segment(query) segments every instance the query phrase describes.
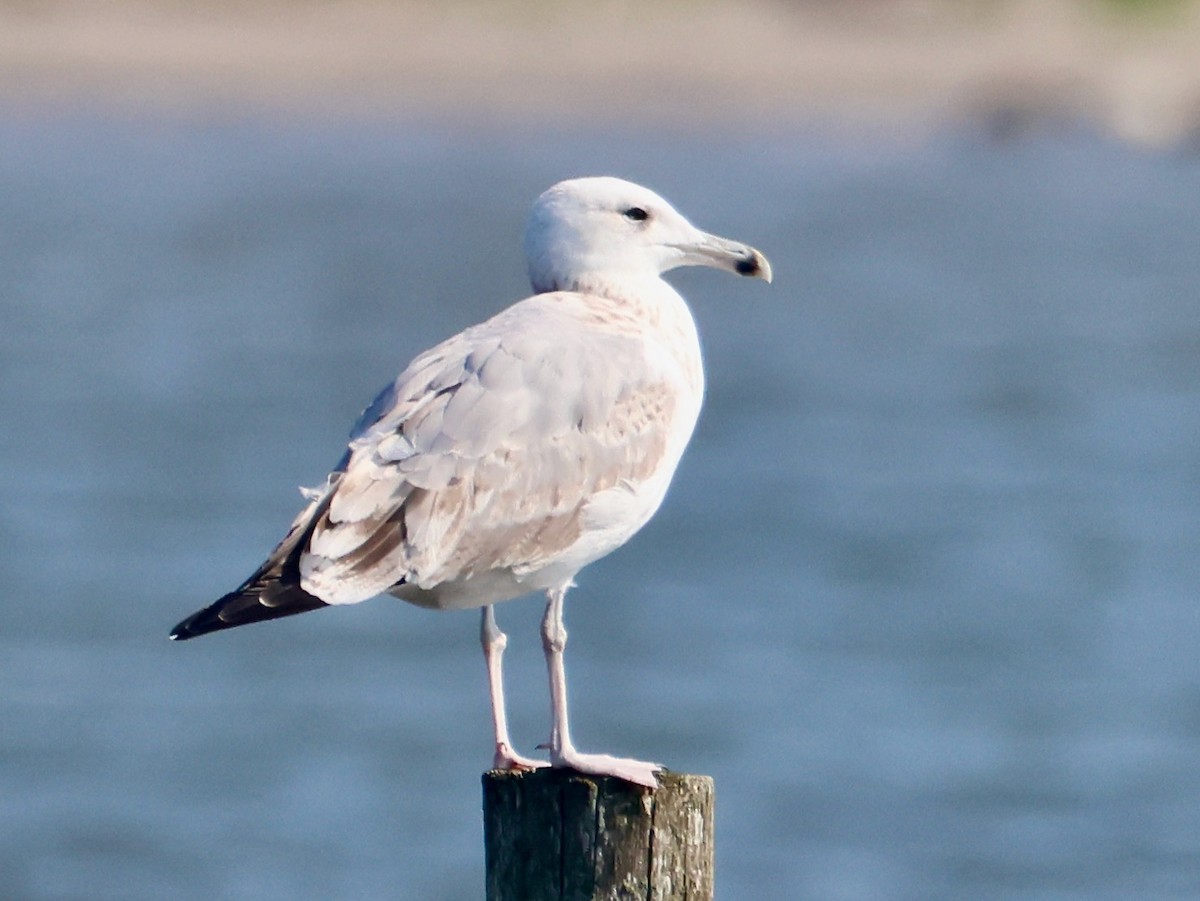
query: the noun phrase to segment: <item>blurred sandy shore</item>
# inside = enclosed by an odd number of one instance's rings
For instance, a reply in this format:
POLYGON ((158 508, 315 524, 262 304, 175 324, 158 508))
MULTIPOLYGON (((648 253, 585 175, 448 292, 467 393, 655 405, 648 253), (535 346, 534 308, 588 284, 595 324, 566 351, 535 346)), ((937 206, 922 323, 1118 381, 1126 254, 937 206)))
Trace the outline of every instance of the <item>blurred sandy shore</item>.
POLYGON ((1152 16, 1121 11, 1116 3, 1030 0, 1002 3, 937 0, 852 0, 848 2, 571 2, 462 0, 443 4, 398 0, 223 0, 202 4, 140 0, 3 0, 0 4, 0 100, 11 108, 100 107, 176 115, 343 114, 476 122, 515 121, 533 126, 656 122, 668 127, 786 128, 798 122, 926 122, 959 115, 987 116, 1002 125, 1040 116, 1086 116, 1137 142, 1168 143, 1195 136, 1200 118, 1200 11, 1196 4, 1176 3, 1152 16))

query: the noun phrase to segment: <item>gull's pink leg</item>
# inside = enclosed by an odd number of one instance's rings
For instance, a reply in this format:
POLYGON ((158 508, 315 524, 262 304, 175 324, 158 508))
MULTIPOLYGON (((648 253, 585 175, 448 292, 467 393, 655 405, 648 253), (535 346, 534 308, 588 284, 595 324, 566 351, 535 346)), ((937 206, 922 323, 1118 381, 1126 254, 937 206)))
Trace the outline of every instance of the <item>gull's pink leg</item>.
POLYGON ((552 711, 552 731, 549 746, 552 766, 568 768, 595 775, 612 775, 653 789, 659 786, 654 774, 663 768, 659 764, 601 754, 585 754, 575 750, 570 736, 565 673, 563 654, 566 645, 567 633, 563 620, 563 604, 567 585, 547 592, 548 602, 541 629, 549 677, 552 711))
POLYGON ((526 758, 516 754, 512 749, 508 733, 502 677, 502 656, 507 644, 507 636, 498 628, 491 605, 483 607, 480 636, 487 668, 495 742, 493 768, 510 770, 529 769, 546 766, 546 762, 526 758))

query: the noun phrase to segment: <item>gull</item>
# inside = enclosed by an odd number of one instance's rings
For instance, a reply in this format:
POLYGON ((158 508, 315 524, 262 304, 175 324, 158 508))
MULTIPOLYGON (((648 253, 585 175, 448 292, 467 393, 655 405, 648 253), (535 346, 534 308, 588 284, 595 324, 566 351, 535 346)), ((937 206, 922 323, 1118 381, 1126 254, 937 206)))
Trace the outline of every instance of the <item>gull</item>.
POLYGON ((515 753, 508 734, 501 664, 508 637, 497 626, 493 604, 539 591, 548 598, 540 629, 552 701, 548 764, 655 788, 659 764, 576 750, 569 729, 565 668, 564 597, 579 570, 625 544, 659 509, 701 409, 705 381, 696 324, 684 299, 661 275, 680 266, 706 266, 771 281, 771 265, 758 249, 698 230, 660 196, 645 188, 611 176, 563 180, 539 195, 529 217, 524 246, 533 295, 419 355, 365 410, 353 429, 344 456, 320 488, 302 489, 307 504, 261 567, 234 591, 179 623, 170 634, 174 640, 331 606, 357 604, 383 592, 422 607, 440 609, 482 608, 480 635, 488 676, 496 769, 526 769, 546 764, 515 753))

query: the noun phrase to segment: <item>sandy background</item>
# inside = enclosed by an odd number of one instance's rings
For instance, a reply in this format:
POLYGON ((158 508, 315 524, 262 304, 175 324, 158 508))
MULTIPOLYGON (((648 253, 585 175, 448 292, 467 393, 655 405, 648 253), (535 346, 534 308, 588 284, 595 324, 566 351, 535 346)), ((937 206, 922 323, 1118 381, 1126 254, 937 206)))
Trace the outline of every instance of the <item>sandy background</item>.
POLYGON ((532 126, 655 119, 665 127, 788 128, 801 121, 921 122, 959 115, 982 116, 1004 129, 1044 116, 1086 116, 1137 142, 1170 143, 1194 137, 1200 118, 1200 8, 1195 3, 1040 0, 793 2, 458 2, 443 4, 373 0, 257 0, 195 4, 135 0, 40 2, 0 2, 0 102, 19 107, 87 106, 178 114, 224 116, 321 112, 475 122, 525 120, 532 126))

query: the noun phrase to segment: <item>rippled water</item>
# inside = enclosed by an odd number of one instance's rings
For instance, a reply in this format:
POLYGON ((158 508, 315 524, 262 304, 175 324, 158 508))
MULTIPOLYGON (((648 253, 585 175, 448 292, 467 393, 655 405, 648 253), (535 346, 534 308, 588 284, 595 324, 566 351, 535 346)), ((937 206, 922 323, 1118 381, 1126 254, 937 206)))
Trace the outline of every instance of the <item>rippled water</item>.
MULTIPOLYGON (((1200 894, 1200 166, 1193 155, 1148 155, 1072 130, 1035 132, 1001 143, 966 129, 919 142, 814 134, 759 137, 458 133, 359 123, 223 124, 8 115, 0 126, 0 497, 0 896, 26 899, 475 898, 483 895, 479 775, 489 759, 488 716, 475 613, 432 614, 386 599, 173 645, 165 637, 176 620, 239 583, 279 536, 300 501, 295 487, 322 479, 359 409, 415 352, 525 294, 519 237, 527 204, 551 181, 608 171, 651 184, 704 227, 757 244, 778 274, 771 288, 704 271, 678 274, 706 341, 711 396, 695 440, 660 516, 627 548, 585 571, 567 604, 575 729, 581 747, 655 758, 717 779, 720 898, 1185 898, 1200 894)), ((548 728, 535 599, 504 605, 513 729, 527 751, 548 728)))

